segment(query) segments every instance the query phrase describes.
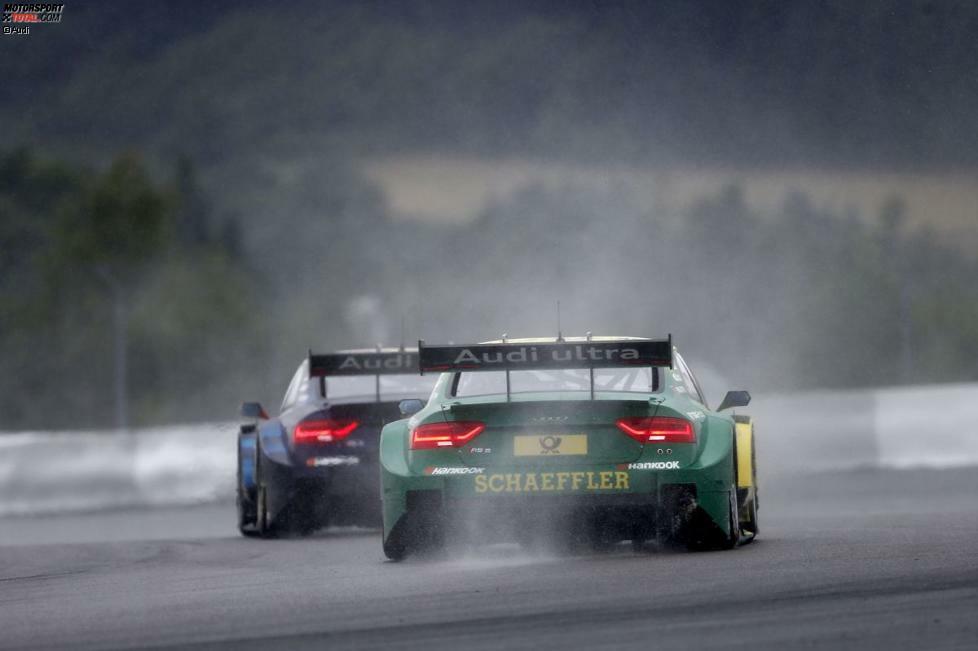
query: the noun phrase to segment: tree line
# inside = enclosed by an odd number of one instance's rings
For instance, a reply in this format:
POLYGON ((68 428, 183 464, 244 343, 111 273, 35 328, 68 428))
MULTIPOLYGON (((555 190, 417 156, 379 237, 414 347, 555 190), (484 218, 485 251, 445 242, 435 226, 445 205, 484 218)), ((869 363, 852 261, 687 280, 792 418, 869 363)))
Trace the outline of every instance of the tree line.
POLYGON ((267 237, 259 238, 217 207, 223 202, 203 191, 189 159, 151 167, 136 154, 120 154, 105 168, 93 169, 17 150, 0 153, 0 413, 4 429, 129 425, 232 417, 239 401, 258 398, 273 406, 305 351, 414 342, 420 336, 433 343, 556 334, 555 302, 562 301, 564 334, 674 335, 685 354, 735 383, 762 391, 978 380, 978 260, 943 244, 927 231, 910 231, 903 223, 903 206, 895 196, 876 221, 825 212, 802 193, 789 194, 775 214, 759 214, 734 185, 675 214, 661 213, 623 188, 530 185, 488 204, 475 222, 440 226, 400 221, 389 215, 379 192, 350 167, 339 165, 306 197, 298 190, 288 211, 267 212, 267 237))
POLYGON ((234 219, 217 220, 197 185, 193 167, 186 159, 176 162, 171 178, 157 182, 137 155, 121 154, 104 170, 94 170, 41 158, 22 148, 0 156, 0 350, 6 371, 0 376, 0 407, 5 429, 39 426, 75 427, 150 422, 158 418, 193 419, 212 401, 217 377, 240 368, 241 347, 257 341, 246 317, 257 296, 243 252, 234 219))

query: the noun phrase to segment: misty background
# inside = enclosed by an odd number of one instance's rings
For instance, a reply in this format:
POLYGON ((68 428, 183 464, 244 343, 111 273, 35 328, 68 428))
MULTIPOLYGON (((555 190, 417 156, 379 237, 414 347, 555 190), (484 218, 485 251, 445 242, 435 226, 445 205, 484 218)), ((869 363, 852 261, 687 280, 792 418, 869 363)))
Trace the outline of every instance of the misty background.
POLYGON ((755 393, 978 380, 978 68, 978 6, 968 2, 709 2, 289 3, 111 3, 69 3, 61 24, 37 26, 28 37, 0 39, 0 415, 6 430, 148 425, 230 418, 241 400, 259 399, 273 409, 305 351, 399 343, 423 338, 436 342, 557 334, 555 302, 561 300, 563 332, 657 336, 671 332, 690 362, 755 393), (114 400, 123 377, 127 408, 121 415, 114 400))

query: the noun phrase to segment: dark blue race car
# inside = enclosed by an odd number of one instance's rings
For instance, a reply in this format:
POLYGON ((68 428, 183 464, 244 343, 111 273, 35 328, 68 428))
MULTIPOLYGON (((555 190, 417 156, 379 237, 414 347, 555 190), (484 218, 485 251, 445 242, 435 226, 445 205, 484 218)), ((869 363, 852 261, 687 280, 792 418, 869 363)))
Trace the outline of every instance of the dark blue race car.
POLYGON ((341 525, 380 526, 380 510, 378 450, 380 430, 387 423, 403 418, 398 405, 404 399, 427 401, 437 376, 419 376, 416 348, 349 351, 323 355, 312 354, 300 364, 288 387, 278 417, 270 418, 259 403, 243 403, 242 415, 248 421, 241 426, 238 438, 238 469, 237 504, 238 526, 243 535, 266 537, 284 533, 308 534, 328 524, 341 525))

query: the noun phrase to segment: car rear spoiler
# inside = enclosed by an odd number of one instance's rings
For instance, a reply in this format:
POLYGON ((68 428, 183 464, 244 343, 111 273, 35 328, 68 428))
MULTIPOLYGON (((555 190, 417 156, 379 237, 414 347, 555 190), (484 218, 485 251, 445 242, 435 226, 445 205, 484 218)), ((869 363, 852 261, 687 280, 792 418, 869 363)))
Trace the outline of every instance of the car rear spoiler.
POLYGON ((326 377, 374 375, 376 378, 376 391, 378 402, 380 398, 380 375, 415 374, 418 369, 418 351, 411 349, 403 349, 398 351, 373 351, 344 353, 316 354, 309 352, 309 376, 320 378, 320 394, 326 398, 326 377))
POLYGON ((482 371, 505 370, 507 379, 507 400, 510 393, 509 372, 515 370, 546 369, 589 369, 591 373, 591 397, 594 395, 594 369, 620 367, 673 367, 673 347, 671 333, 666 339, 646 340, 608 340, 575 342, 478 344, 458 346, 430 346, 419 340, 418 351, 419 368, 422 375, 427 372, 482 371))

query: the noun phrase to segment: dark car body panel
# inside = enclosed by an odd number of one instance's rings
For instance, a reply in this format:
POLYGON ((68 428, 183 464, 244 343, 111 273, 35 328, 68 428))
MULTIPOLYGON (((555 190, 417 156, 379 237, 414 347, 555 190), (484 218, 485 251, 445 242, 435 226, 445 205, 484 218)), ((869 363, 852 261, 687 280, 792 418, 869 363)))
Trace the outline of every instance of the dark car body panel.
POLYGON ((275 417, 242 425, 238 438, 238 500, 241 531, 254 527, 264 534, 257 522, 259 510, 270 528, 308 532, 327 524, 380 526, 379 437, 384 425, 402 418, 398 405, 404 399, 428 400, 427 392, 368 394, 322 398, 323 383, 310 372, 310 361, 306 360, 300 366, 286 395, 281 413, 275 417), (301 421, 328 420, 357 420, 357 428, 339 440, 295 443, 294 429, 301 421))

